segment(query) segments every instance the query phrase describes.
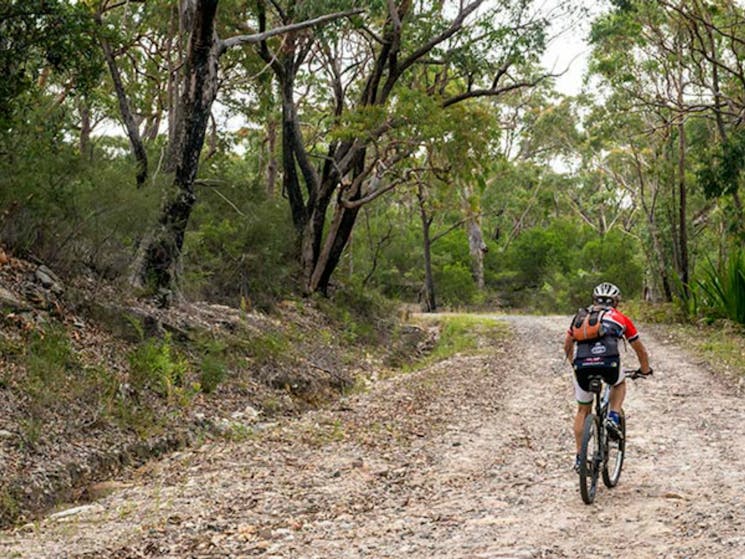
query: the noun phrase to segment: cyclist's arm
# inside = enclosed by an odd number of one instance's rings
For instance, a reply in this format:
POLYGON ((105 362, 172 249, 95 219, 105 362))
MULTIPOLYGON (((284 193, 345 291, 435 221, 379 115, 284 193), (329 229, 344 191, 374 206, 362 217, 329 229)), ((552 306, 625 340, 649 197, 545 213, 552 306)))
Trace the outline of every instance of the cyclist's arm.
POLYGON ((565 338, 564 345, 564 351, 567 358, 570 362, 573 358, 574 350, 574 340, 571 334, 567 333, 565 338))
POLYGON ((638 337, 630 342, 631 347, 633 348, 638 358, 640 366, 642 373, 647 374, 652 370, 649 364, 649 356, 645 347, 641 341, 638 337))

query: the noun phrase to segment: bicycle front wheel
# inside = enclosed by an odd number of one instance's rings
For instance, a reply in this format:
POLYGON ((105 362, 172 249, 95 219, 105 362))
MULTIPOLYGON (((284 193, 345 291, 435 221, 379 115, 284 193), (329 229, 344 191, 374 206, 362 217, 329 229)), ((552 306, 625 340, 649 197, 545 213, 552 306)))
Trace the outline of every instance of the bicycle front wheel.
POLYGON ((580 491, 583 501, 587 504, 591 504, 594 500, 597 488, 597 483, 600 471, 601 459, 601 452, 597 416, 593 414, 589 414, 585 420, 580 455, 579 481, 580 487, 580 491))
POLYGON ((607 438, 606 459, 602 472, 603 481, 606 487, 611 488, 616 486, 620 478, 625 452, 625 439, 626 435, 625 424, 625 417, 622 409, 620 416, 620 430, 623 435, 622 440, 614 440, 607 438))

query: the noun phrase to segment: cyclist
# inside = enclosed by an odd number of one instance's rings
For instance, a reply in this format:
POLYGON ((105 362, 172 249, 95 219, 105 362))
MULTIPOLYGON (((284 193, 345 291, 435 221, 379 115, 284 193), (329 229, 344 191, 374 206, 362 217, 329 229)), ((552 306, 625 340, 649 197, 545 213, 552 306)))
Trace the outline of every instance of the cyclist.
POLYGON ((605 382, 611 386, 608 417, 606 425, 610 436, 618 439, 622 437, 620 426, 620 413, 626 392, 625 380, 620 367, 620 356, 618 348, 618 340, 625 337, 637 355, 640 366, 639 372, 643 374, 651 374, 652 370, 649 364, 649 356, 632 321, 616 308, 620 299, 620 289, 613 284, 605 282, 595 286, 592 297, 594 303, 587 311, 599 310, 604 333, 602 337, 587 341, 576 341, 573 332, 574 319, 565 337, 564 350, 567 358, 573 361, 575 395, 578 405, 574 426, 577 454, 575 460, 575 470, 579 470, 579 455, 585 419, 591 411, 593 395, 589 390, 589 375, 600 374, 605 382))

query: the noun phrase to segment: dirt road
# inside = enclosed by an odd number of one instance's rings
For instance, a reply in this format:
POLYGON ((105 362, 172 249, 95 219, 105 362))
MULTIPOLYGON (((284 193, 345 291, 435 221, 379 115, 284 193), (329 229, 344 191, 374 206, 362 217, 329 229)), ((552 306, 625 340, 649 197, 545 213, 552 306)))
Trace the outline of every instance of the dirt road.
MULTIPOLYGON (((631 384, 627 398, 628 456, 619 486, 610 491, 601 486, 594 506, 583 505, 571 466, 574 450, 570 424, 574 409, 569 366, 560 364, 562 335, 567 317, 503 317, 519 335, 514 340, 496 345, 488 355, 459 356, 422 371, 382 381, 333 408, 248 431, 236 442, 212 443, 168 457, 143 469, 129 486, 82 508, 0 535, 0 557, 47 558, 187 557, 340 558, 574 558, 582 556, 617 558, 745 558, 745 437, 745 407, 737 384, 702 368, 670 341, 641 332, 651 354, 656 377, 631 384)), ((636 366, 630 352, 625 365, 636 366)))

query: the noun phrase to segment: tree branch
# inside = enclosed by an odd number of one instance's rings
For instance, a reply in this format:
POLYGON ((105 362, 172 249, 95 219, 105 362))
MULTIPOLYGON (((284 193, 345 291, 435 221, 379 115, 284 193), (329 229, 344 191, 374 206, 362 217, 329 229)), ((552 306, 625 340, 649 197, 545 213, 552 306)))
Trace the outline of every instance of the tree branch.
POLYGON ((218 53, 221 55, 230 48, 246 44, 254 44, 263 42, 272 37, 320 25, 332 21, 348 17, 362 13, 363 9, 355 9, 346 11, 323 15, 312 19, 292 24, 282 26, 263 32, 247 35, 243 35, 235 36, 225 40, 220 41, 218 53))
POLYGON ((528 81, 516 82, 507 86, 498 88, 480 89, 471 90, 447 99, 442 103, 442 107, 445 108, 461 102, 465 100, 480 97, 495 97, 514 90, 529 87, 534 87, 540 83, 554 75, 548 74, 539 77, 532 81, 528 81))

